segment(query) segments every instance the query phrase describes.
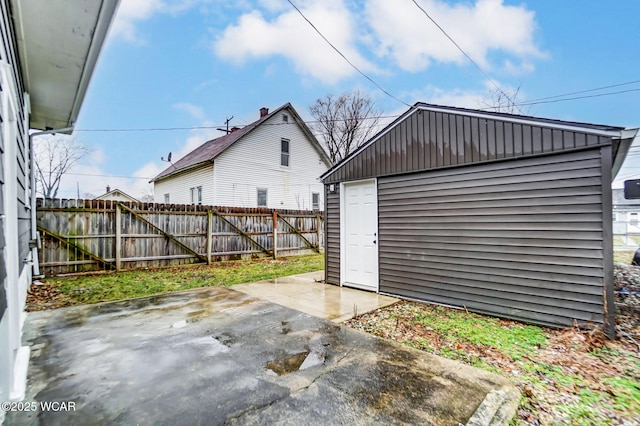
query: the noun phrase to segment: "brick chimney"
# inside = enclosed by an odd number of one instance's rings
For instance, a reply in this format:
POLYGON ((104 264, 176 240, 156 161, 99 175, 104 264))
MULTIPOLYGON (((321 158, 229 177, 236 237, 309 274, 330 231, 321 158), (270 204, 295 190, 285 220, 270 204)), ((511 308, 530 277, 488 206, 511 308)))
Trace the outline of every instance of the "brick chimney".
POLYGON ((265 107, 262 107, 260 110, 260 117, 264 117, 264 116, 268 115, 269 111, 269 109, 265 107))
POLYGON ((106 193, 109 193, 111 190, 110 186, 108 184, 106 187, 106 193))

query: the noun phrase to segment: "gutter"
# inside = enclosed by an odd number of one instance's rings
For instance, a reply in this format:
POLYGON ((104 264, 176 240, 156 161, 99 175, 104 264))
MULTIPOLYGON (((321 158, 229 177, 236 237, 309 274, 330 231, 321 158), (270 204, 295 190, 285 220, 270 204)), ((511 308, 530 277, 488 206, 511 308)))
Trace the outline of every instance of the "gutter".
POLYGON ((77 118, 92 75, 99 56, 109 31, 111 24, 115 17, 119 4, 120 0, 103 0, 93 33, 93 35, 84 65, 76 93, 69 116, 68 123, 70 124, 75 122, 77 118))
POLYGON ((612 183, 616 177, 623 164, 630 149, 634 141, 638 138, 640 142, 640 128, 631 128, 629 129, 625 129, 621 131, 618 138, 616 138, 619 142, 619 146, 612 164, 612 183))

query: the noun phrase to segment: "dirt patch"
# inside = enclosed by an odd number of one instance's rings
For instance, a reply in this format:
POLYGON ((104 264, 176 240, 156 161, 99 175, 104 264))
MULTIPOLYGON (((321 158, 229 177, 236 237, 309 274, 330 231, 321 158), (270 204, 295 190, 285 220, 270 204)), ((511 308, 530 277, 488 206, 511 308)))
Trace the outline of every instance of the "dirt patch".
POLYGON ((58 282, 54 281, 35 281, 30 287, 27 294, 26 309, 28 312, 59 308, 69 306, 73 304, 71 299, 60 291, 58 282))

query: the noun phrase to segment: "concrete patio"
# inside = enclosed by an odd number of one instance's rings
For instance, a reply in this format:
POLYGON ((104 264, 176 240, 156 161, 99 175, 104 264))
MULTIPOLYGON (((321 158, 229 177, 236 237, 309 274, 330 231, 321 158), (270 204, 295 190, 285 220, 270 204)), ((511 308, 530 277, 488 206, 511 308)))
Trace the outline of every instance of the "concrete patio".
MULTIPOLYGON (((282 425, 373 424, 481 425, 506 424, 515 411, 519 397, 517 389, 505 378, 340 326, 330 321, 228 288, 214 287, 157 296, 93 305, 30 313, 25 324, 25 341, 32 347, 27 402, 72 402, 74 410, 56 411, 39 409, 31 412, 8 412, 5 423, 10 425, 127 424, 278 424, 282 425)), ((324 287, 324 296, 319 295, 320 288, 313 291, 317 306, 329 305, 336 294, 353 311, 353 303, 364 310, 346 289, 324 287)), ((283 292, 293 287, 280 281, 262 284, 283 292)), ((338 319, 347 314, 335 312, 328 315, 338 319)))
POLYGON ((351 319, 353 316, 368 312, 396 303, 400 299, 345 287, 323 284, 324 270, 303 274, 244 284, 234 285, 232 289, 260 298, 325 319, 338 323, 351 319))

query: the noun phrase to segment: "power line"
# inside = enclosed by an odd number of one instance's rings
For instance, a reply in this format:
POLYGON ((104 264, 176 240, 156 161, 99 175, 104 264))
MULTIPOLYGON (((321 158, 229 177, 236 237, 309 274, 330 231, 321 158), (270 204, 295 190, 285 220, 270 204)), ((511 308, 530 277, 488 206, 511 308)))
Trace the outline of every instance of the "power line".
POLYGON ((562 98, 562 97, 585 93, 602 90, 611 88, 640 83, 640 79, 632 81, 621 83, 595 88, 568 93, 565 94, 546 97, 531 100, 526 102, 536 102, 551 99, 562 98))
MULTIPOLYGON (((100 177, 121 178, 135 179, 139 179, 150 180, 154 178, 150 177, 131 176, 111 175, 98 174, 84 173, 77 173, 68 172, 63 174, 66 175, 83 176, 100 177)), ((49 171, 43 171, 43 173, 49 173, 49 171)))
POLYGON ((393 95, 380 86, 380 85, 356 66, 337 48, 333 45, 303 13, 291 0, 287 0, 291 5, 302 17, 322 38, 333 50, 337 52, 347 63, 359 73, 373 84, 380 90, 388 96, 402 104, 410 108, 411 106, 393 95))
MULTIPOLYGON (((490 81, 493 86, 513 104, 517 107, 514 100, 512 100, 510 96, 506 94, 494 80, 472 59, 465 51, 429 14, 425 9, 418 4, 416 0, 412 0, 413 2, 434 25, 446 36, 465 57, 475 66, 482 75, 490 81)), ((522 113, 519 107, 518 110, 522 113)))
MULTIPOLYGON (((214 130, 223 125, 214 125, 212 126, 175 127, 159 128, 161 127, 147 128, 125 128, 103 129, 74 129, 74 132, 140 132, 163 131, 174 131, 197 130, 214 130)), ((383 115, 385 116, 367 117, 359 117, 359 120, 368 120, 392 118, 394 119, 399 117, 401 115, 383 115)), ((274 123, 262 123, 261 126, 278 126, 297 125, 297 122, 278 122, 274 123)), ((319 123, 321 120, 301 121, 305 124, 310 124, 319 123)), ((346 121, 349 119, 336 119, 334 120, 326 120, 329 121, 346 121)))
POLYGON ((640 91, 640 87, 636 89, 631 89, 613 92, 602 93, 598 94, 573 97, 560 99, 556 99, 543 101, 538 101, 522 102, 513 105, 517 106, 526 106, 542 104, 562 102, 566 101, 583 99, 600 97, 633 92, 637 92, 640 91))

